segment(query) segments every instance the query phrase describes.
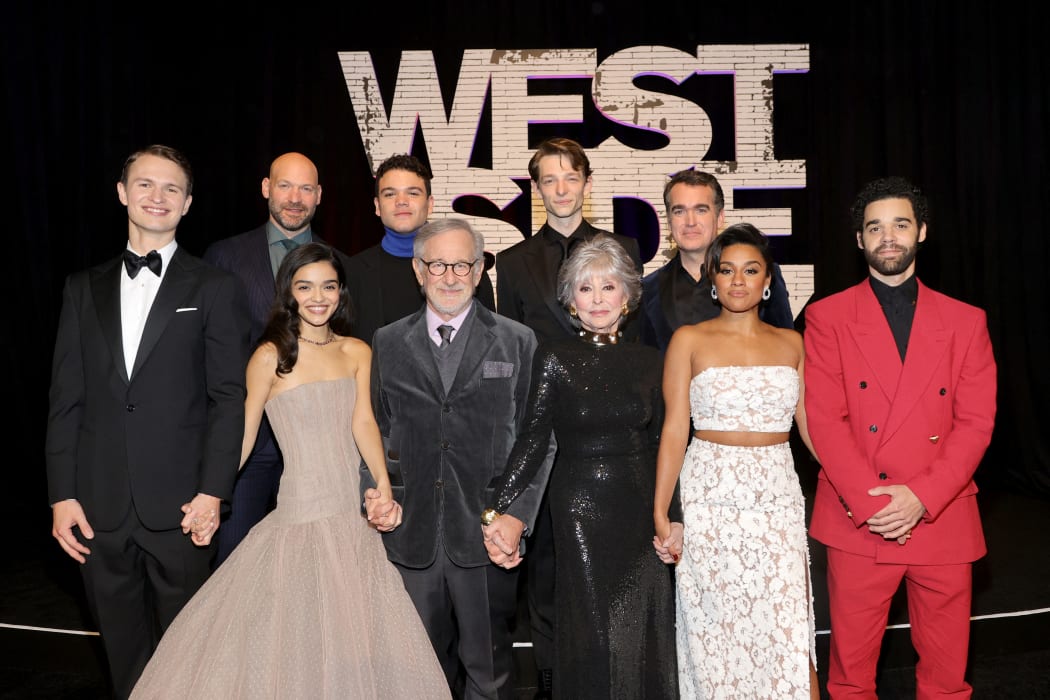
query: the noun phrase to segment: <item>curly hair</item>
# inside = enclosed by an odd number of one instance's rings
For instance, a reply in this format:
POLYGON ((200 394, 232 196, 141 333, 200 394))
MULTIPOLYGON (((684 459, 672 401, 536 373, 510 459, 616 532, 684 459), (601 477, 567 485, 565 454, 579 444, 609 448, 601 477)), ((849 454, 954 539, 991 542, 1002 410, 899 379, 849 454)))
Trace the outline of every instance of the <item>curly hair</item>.
POLYGON ((873 180, 864 185, 856 197, 850 209, 851 224, 853 233, 862 232, 864 225, 864 213, 867 206, 872 203, 880 200, 897 198, 906 199, 911 203, 916 220, 915 225, 920 228, 927 223, 929 215, 927 199, 921 190, 904 177, 896 176, 891 176, 873 180))

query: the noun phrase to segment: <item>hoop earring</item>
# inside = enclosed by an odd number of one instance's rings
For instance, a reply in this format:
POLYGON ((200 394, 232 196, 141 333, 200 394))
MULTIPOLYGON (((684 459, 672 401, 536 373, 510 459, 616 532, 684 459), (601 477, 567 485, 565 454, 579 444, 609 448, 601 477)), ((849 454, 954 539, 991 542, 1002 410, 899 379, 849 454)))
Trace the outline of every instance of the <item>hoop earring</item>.
POLYGON ((712 300, 717 301, 718 301, 718 294, 716 289, 713 285, 711 288, 711 296, 712 300))
POLYGON ((770 287, 765 287, 762 294, 762 299, 766 301, 770 299, 771 295, 771 291, 770 287))
POLYGON ((574 318, 577 317, 577 310, 575 306, 570 304, 568 311, 569 315, 574 318))

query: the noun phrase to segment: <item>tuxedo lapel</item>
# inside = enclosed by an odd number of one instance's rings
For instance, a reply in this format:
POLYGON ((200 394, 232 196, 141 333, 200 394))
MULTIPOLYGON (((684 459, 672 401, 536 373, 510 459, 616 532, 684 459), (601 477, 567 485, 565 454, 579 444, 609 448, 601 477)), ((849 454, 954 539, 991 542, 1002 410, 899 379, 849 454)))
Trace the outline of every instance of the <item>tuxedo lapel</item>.
POLYGON ((113 359, 116 371, 126 385, 129 381, 123 349, 120 294, 120 271, 123 257, 119 257, 91 279, 91 291, 100 327, 113 359))
POLYGON ((136 375, 159 340, 178 307, 179 302, 183 299, 195 280, 195 275, 183 266, 185 254, 177 248, 158 290, 147 317, 139 344, 131 377, 136 375))

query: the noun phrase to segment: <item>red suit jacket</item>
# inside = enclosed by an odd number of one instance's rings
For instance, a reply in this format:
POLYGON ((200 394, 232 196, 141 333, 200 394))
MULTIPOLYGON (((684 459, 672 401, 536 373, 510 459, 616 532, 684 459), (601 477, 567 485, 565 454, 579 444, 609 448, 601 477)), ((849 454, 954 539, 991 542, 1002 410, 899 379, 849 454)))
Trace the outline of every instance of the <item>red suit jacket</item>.
POLYGON ((806 311, 805 340, 805 403, 809 432, 821 465, 809 534, 825 545, 893 564, 952 564, 972 562, 987 552, 976 501, 977 488, 972 478, 991 439, 996 407, 996 366, 983 311, 929 289, 921 282, 906 356, 903 366, 888 323, 868 281, 812 304, 806 311), (869 497, 868 488, 905 483, 928 509, 905 546, 870 532, 865 521, 889 502, 888 496, 869 497))

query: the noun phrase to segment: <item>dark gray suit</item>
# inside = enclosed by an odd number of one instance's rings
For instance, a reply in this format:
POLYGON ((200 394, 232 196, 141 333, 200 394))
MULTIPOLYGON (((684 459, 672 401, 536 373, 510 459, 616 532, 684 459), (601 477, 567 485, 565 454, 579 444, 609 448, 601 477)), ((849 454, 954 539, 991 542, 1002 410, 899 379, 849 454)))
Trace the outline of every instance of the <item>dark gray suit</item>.
MULTIPOLYGON (((510 697, 513 691, 510 625, 516 614, 516 573, 492 566, 483 543, 479 515, 491 501, 493 487, 501 476, 525 413, 536 339, 529 327, 494 314, 475 300, 470 325, 452 341, 465 344, 455 377, 446 393, 427 328, 426 305, 416 313, 379 329, 374 336, 371 383, 374 411, 383 439, 394 496, 403 507, 403 526, 383 536, 389 559, 397 565, 453 685, 460 660, 467 671, 466 697, 510 697)), ((510 513, 531 526, 542 493, 536 490, 519 499, 510 513)), ((550 469, 553 447, 545 468, 550 469)), ((363 473, 362 484, 372 481, 363 473)))

